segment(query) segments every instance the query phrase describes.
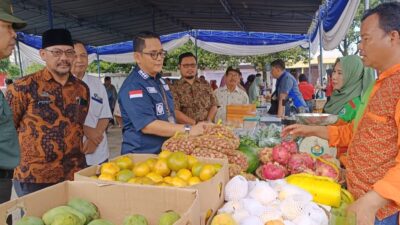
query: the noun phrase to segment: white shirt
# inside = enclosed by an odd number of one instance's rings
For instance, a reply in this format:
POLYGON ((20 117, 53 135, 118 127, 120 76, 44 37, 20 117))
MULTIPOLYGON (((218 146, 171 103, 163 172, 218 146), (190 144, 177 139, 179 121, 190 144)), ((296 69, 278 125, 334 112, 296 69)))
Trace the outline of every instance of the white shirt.
POLYGON ((239 88, 237 85, 235 89, 232 93, 227 87, 226 85, 215 90, 215 95, 217 99, 219 108, 218 107, 217 113, 215 119, 216 122, 220 119, 224 122, 226 122, 226 106, 228 105, 243 104, 249 104, 249 99, 247 93, 239 88))
MULTIPOLYGON (((109 105, 108 98, 106 90, 104 86, 98 78, 90 75, 85 75, 82 80, 88 85, 90 92, 90 101, 88 113, 84 125, 92 128, 96 128, 99 119, 110 118, 111 120, 112 116, 111 111, 109 105)), ((86 154, 86 161, 88 165, 96 165, 108 159, 109 155, 110 155, 108 145, 107 136, 104 131, 102 142, 98 146, 95 152, 90 154, 86 154)), ((84 136, 82 141, 86 141, 86 136, 84 136)))

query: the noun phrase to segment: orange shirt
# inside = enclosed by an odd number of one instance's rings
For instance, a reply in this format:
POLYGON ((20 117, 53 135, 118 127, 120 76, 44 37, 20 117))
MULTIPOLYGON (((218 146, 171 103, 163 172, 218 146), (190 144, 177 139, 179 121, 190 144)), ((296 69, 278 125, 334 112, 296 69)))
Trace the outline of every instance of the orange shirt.
POLYGON ((400 85, 400 64, 399 64, 381 73, 372 90, 368 104, 355 132, 352 124, 341 126, 329 126, 328 130, 329 134, 329 144, 332 146, 349 146, 348 150, 347 173, 347 181, 350 192, 358 198, 371 190, 375 191, 385 198, 391 200, 389 204, 379 210, 376 216, 380 219, 385 218, 400 210, 400 168, 400 156, 399 152, 400 142, 400 85))
POLYGON ((16 81, 13 85, 9 86, 6 97, 13 112, 14 122, 16 127, 21 148, 21 160, 19 165, 14 171, 14 179, 24 182, 33 183, 57 183, 66 180, 72 180, 74 172, 78 171, 86 166, 85 155, 81 152, 82 148, 83 124, 88 111, 89 103, 89 90, 86 84, 70 74, 65 86, 63 86, 54 80, 52 74, 46 69, 45 69, 16 81))

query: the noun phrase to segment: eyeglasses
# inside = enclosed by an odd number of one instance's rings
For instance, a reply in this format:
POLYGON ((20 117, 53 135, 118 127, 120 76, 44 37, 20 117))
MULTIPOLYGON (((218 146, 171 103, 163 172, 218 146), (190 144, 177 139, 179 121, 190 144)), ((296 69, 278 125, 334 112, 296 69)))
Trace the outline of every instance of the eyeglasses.
POLYGON ((64 51, 60 49, 48 50, 50 49, 43 49, 49 52, 51 52, 51 55, 52 53, 53 57, 56 57, 58 58, 61 57, 64 53, 66 57, 70 58, 75 56, 75 51, 72 49, 71 49, 64 51))
POLYGON ((158 52, 157 51, 147 52, 141 52, 144 54, 148 55, 154 60, 155 60, 160 56, 162 57, 160 58, 165 58, 165 57, 167 53, 167 51, 163 50, 158 52))
POLYGON ((198 65, 195 63, 191 64, 181 64, 182 67, 186 69, 190 68, 194 68, 198 65))

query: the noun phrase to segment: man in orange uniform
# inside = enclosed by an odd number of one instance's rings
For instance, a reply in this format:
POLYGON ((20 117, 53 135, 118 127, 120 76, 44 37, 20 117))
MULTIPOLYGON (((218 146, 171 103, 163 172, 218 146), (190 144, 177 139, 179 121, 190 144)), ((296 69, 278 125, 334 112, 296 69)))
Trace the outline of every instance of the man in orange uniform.
POLYGON ((397 225, 400 206, 400 157, 399 153, 400 141, 400 16, 400 3, 387 3, 382 4, 366 13, 362 20, 361 31, 361 41, 359 48, 365 65, 377 69, 379 76, 374 86, 368 89, 362 99, 361 107, 353 123, 343 126, 315 126, 293 125, 284 129, 283 134, 289 133, 296 136, 318 136, 329 140, 329 145, 339 147, 348 146, 347 181, 349 191, 358 199, 347 210, 355 212, 357 219, 357 225, 397 225))

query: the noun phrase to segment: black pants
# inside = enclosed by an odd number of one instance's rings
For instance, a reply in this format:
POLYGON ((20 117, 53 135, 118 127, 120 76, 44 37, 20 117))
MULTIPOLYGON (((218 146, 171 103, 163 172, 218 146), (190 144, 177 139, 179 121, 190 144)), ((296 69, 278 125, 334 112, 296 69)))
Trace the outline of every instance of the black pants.
MULTIPOLYGON (((6 202, 10 200, 11 196, 12 188, 12 184, 13 170, 6 170, 0 169, 0 204, 6 202)), ((7 218, 7 224, 11 225, 12 223, 12 218, 13 217, 9 216, 7 218)))
POLYGON ((56 183, 30 183, 22 182, 15 180, 13 180, 13 185, 15 189, 17 196, 20 197, 48 187, 53 185, 56 183))

